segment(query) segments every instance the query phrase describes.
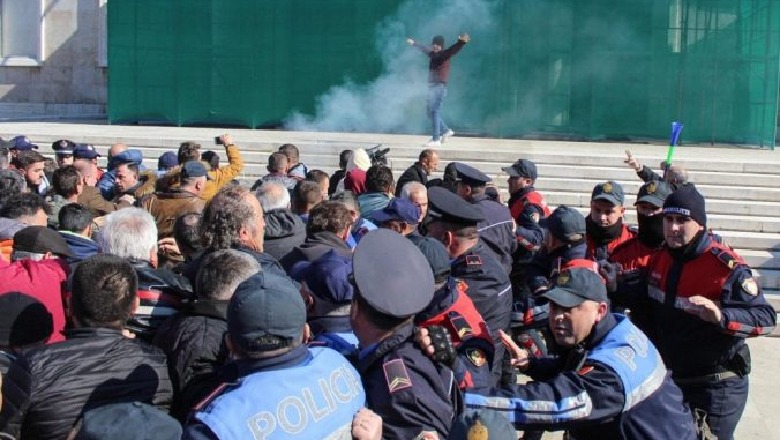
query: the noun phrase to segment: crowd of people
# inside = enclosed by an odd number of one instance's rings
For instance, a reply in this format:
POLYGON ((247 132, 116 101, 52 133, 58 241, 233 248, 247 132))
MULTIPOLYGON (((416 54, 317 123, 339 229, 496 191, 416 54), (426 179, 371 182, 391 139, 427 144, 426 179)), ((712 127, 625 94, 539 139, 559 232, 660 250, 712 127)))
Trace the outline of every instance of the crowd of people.
POLYGON ((565 431, 575 439, 731 439, 746 403, 751 360, 745 338, 770 333, 777 318, 744 260, 707 227, 706 201, 683 169, 664 164, 658 175, 629 155, 626 162, 645 181, 636 197, 637 228, 623 222, 627 199, 620 183, 608 179, 593 188, 587 216, 572 206, 550 207, 535 186, 539 177, 536 164, 524 157, 504 167, 510 198, 505 205, 490 177, 470 164, 452 161, 436 179, 441 153, 427 148, 396 182, 391 168, 373 162, 364 149, 343 150, 334 175, 305 166, 296 145, 284 144, 268 158, 268 173, 249 187, 236 181, 244 168, 241 153, 228 133, 218 138, 228 162, 220 167, 219 154, 191 141, 159 157, 158 170, 145 169, 142 152, 119 143, 108 148, 107 169, 98 168, 99 150, 67 139, 52 143, 53 160, 23 135, 15 137, 0 152, 0 375, 2 382, 0 437, 20 439, 337 439, 519 439, 539 439, 544 431, 565 431))

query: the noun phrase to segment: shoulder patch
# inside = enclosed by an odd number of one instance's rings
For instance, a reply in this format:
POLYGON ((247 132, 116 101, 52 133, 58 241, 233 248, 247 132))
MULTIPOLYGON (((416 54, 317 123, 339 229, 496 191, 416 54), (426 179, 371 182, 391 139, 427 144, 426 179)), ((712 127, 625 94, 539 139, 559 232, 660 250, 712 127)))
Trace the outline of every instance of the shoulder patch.
POLYGON ((531 219, 532 219, 534 223, 539 223, 540 219, 540 214, 537 212, 536 212, 531 215, 531 219))
POLYGON ((470 254, 466 255, 465 260, 467 266, 481 266, 482 262, 481 257, 477 254, 470 254))
POLYGON ((412 387, 412 383, 402 359, 394 359, 384 363, 383 368, 389 391, 391 394, 404 389, 412 387))
POLYGON ((486 357, 484 353, 481 349, 475 349, 467 349, 466 352, 467 357, 472 364, 477 367, 481 367, 485 365, 487 361, 486 357))
POLYGON ((714 247, 710 250, 718 259, 720 261, 726 265, 730 269, 734 269, 739 263, 736 257, 729 252, 725 250, 714 247))
POLYGON ((758 285, 753 277, 745 279, 742 283, 742 287, 745 292, 752 296, 757 296, 759 292, 759 288, 758 285))
POLYGON ((594 370, 594 367, 589 365, 585 366, 584 366, 577 371, 577 374, 581 376, 583 376, 589 373, 594 370))

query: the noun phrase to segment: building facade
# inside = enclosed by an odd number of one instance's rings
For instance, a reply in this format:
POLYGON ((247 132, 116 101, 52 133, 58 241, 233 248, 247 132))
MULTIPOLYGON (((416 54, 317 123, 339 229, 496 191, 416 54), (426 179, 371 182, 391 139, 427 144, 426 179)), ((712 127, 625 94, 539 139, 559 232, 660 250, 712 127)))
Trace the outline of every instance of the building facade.
POLYGON ((20 118, 83 117, 103 117, 105 113, 107 99, 106 8, 107 0, 0 0, 0 117, 20 118))

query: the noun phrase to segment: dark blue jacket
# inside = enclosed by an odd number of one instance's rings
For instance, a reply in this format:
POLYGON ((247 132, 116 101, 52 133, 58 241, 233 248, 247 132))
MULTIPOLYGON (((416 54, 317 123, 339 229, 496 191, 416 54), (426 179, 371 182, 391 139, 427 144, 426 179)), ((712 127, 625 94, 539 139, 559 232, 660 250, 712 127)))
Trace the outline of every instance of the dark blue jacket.
POLYGON ((494 254, 497 260, 508 274, 511 270, 512 266, 512 256, 515 252, 517 248, 517 241, 514 231, 514 221, 508 208, 501 204, 491 199, 485 194, 473 196, 471 202, 479 206, 483 213, 485 219, 477 225, 480 237, 494 254))
POLYGON ((65 231, 60 231, 60 235, 64 238, 73 256, 67 258, 68 265, 72 265, 81 261, 100 252, 100 248, 97 242, 77 234, 65 231))
POLYGON ((606 439, 654 440, 659 439, 695 440, 696 430, 691 413, 683 401, 682 393, 672 380, 657 351, 644 334, 623 315, 607 314, 593 329, 588 339, 559 358, 531 359, 527 373, 535 380, 527 384, 497 391, 491 396, 465 394, 465 401, 467 409, 484 409, 501 411, 517 428, 539 430, 568 430, 577 440, 606 439))
POLYGON ((495 338, 499 329, 508 330, 512 305, 512 293, 508 274, 495 258, 493 253, 481 239, 474 247, 454 260, 451 267, 451 276, 465 281, 468 287, 467 292, 495 338))
POLYGON ((366 393, 368 407, 383 418, 383 439, 412 439, 424 431, 436 431, 440 438, 447 438, 454 418, 459 412, 459 393, 452 372, 445 367, 435 365, 413 342, 413 326, 409 324, 397 329, 393 334, 376 345, 361 352, 358 367, 366 393))

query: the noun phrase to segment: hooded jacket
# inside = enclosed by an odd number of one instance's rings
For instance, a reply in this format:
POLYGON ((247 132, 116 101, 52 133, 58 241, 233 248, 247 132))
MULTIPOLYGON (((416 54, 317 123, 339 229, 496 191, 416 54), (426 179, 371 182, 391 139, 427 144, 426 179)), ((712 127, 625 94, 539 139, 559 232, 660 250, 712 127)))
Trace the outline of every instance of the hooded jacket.
POLYGON ((67 258, 67 262, 72 265, 79 262, 100 252, 100 248, 97 242, 91 239, 69 231, 59 231, 61 236, 64 238, 73 256, 67 258))
POLYGON ((301 218, 297 215, 286 209, 267 210, 264 215, 265 224, 264 233, 264 252, 270 255, 276 259, 280 260, 297 246, 303 244, 306 238, 306 227, 301 218))
POLYGON ((13 238, 16 232, 27 227, 28 225, 13 219, 4 218, 0 218, 0 259, 10 262, 11 260, 11 255, 13 251, 13 238))

